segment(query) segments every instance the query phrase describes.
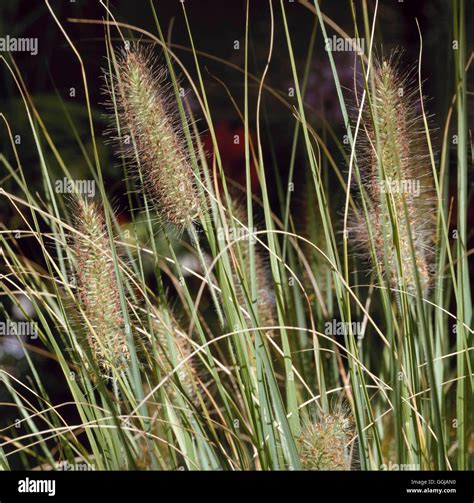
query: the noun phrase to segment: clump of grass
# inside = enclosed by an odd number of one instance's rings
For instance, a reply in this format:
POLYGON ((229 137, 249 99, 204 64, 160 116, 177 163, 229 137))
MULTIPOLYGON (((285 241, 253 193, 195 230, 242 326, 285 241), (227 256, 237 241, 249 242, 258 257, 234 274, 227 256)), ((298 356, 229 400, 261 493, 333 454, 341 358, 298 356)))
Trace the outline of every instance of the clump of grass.
POLYGON ((130 357, 128 346, 124 321, 121 312, 120 295, 106 228, 103 215, 99 206, 94 201, 78 197, 75 202, 74 222, 77 232, 74 236, 71 244, 74 257, 73 272, 78 292, 77 305, 83 313, 77 313, 78 318, 85 320, 82 324, 89 352, 105 377, 110 376, 113 370, 120 372, 124 370, 130 357))
POLYGON ((416 291, 415 285, 418 276, 422 292, 426 294, 431 286, 434 267, 434 256, 436 209, 431 167, 418 94, 410 72, 402 74, 394 52, 390 58, 375 63, 370 95, 370 104, 365 109, 363 122, 365 138, 360 140, 358 157, 363 168, 368 199, 368 224, 359 220, 354 235, 360 246, 368 253, 370 241, 367 225, 371 226, 376 261, 392 289, 403 288, 412 293, 416 291))
POLYGON ((298 440, 299 451, 302 468, 306 470, 351 470, 351 451, 350 444, 354 437, 353 423, 350 417, 341 407, 335 411, 327 414, 321 413, 317 419, 306 426, 298 440))
MULTIPOLYGON (((7 150, 1 160, 4 182, 0 198, 27 227, 16 232, 14 219, 0 231, 1 294, 16 305, 21 292, 35 309, 28 319, 38 323, 38 345, 23 344, 30 381, 16 363, 0 369, 0 379, 11 397, 1 418, 0 468, 54 466, 63 459, 91 464, 97 469, 281 470, 290 468, 311 470, 380 469, 389 462, 426 469, 467 468, 473 467, 470 360, 472 345, 471 286, 467 273, 470 248, 466 224, 469 197, 466 80, 465 8, 462 0, 451 10, 456 41, 456 99, 447 113, 440 159, 426 158, 430 132, 411 76, 401 71, 396 57, 373 63, 374 40, 367 38, 365 111, 356 133, 347 117, 343 88, 331 51, 327 51, 349 143, 352 147, 347 183, 335 162, 343 148, 338 122, 330 125, 324 109, 315 115, 310 111, 312 50, 306 51, 307 70, 302 81, 283 2, 275 20, 284 28, 296 102, 273 90, 265 76, 251 76, 248 63, 251 9, 247 11, 242 113, 226 82, 222 81, 243 120, 247 188, 251 187, 253 163, 258 174, 266 241, 254 243, 253 219, 231 201, 226 174, 225 137, 221 137, 201 65, 209 55, 215 63, 221 59, 195 50, 190 24, 185 16, 194 66, 190 72, 168 47, 156 16, 158 39, 138 29, 154 47, 162 42, 175 88, 173 65, 182 65, 211 132, 214 154, 211 164, 203 153, 188 156, 187 146, 205 144, 188 135, 187 123, 179 124, 164 72, 155 65, 152 54, 133 44, 112 62, 114 78, 107 78, 120 148, 136 180, 129 198, 131 236, 127 228, 110 226, 112 187, 94 139, 95 117, 86 99, 92 135, 86 141, 71 114, 78 106, 62 102, 84 158, 99 186, 102 206, 85 199, 78 210, 65 203, 52 188, 57 171, 51 152, 64 172, 70 171, 53 132, 26 92, 27 82, 18 77, 41 164, 42 190, 27 182, 12 136, 17 168, 7 150), (347 200, 343 220, 355 205, 350 188, 354 180, 361 181, 361 224, 354 224, 356 239, 377 270, 369 285, 361 283, 348 255, 346 232, 339 240, 341 200, 347 200), (289 158, 274 125, 272 95, 287 106, 295 137, 289 158), (292 183, 305 170, 312 195, 303 209, 312 229, 294 212, 292 183), (56 361, 55 381, 68 391, 64 403, 58 403, 39 361, 43 354, 56 361), (188 231, 203 267, 180 263, 181 240, 175 229, 188 231), (223 331, 202 296, 203 269, 220 318, 218 297, 229 320, 223 331), (70 316, 70 296, 62 295, 70 257, 78 289, 75 314, 70 316), (453 114, 458 115, 457 167, 451 166, 450 146, 453 114), (79 352, 88 358, 72 358, 67 349, 76 338, 75 318, 81 319, 79 352), (343 389, 352 411, 330 405, 330 397, 343 389), (278 319, 279 335, 262 345, 264 326, 275 325, 278 319), (63 251, 64 233, 72 220, 76 228, 67 254, 63 251), (452 213, 450 190, 457 171, 458 205, 452 213), (458 240, 451 242, 449 230, 453 213, 458 217, 458 240), (324 322, 341 318, 342 332, 327 330, 324 322), (112 236, 124 245, 127 262, 117 256, 112 236), (176 308, 171 312, 165 291, 171 281, 176 308), (253 102, 253 82, 259 83, 255 115, 248 105, 253 102), (180 329, 182 315, 193 322, 188 335, 180 329), (149 246, 156 214, 163 224, 149 246), (146 222, 133 210, 145 200, 146 222), (393 300, 387 285, 416 295, 401 293, 393 300), (435 248, 439 278, 432 278, 435 248), (217 199, 220 185, 227 190, 224 202, 217 199), (89 160, 89 141, 93 146, 95 166, 89 160), (39 246, 31 252, 23 235, 39 246), (321 412, 309 423, 312 405, 321 412), (145 337, 129 337, 128 326, 145 337), (436 185, 436 207, 432 195, 432 175, 436 185), (227 224, 238 230, 237 236, 229 236, 227 224), (435 243, 434 220, 438 217, 438 239, 435 243), (204 260, 200 244, 206 247, 209 260, 204 260), (433 302, 422 302, 427 291, 433 302), (101 374, 112 379, 102 385, 101 374)), ((310 46, 326 36, 326 23, 315 1, 316 17, 310 46)), ((371 33, 371 9, 362 1, 364 33, 371 33)), ((113 51, 112 33, 107 30, 108 55, 113 51)), ((137 28, 123 24, 131 38, 137 28)), ((90 95, 84 71, 85 97, 90 95)), ((246 194, 250 211, 252 194, 246 194)))

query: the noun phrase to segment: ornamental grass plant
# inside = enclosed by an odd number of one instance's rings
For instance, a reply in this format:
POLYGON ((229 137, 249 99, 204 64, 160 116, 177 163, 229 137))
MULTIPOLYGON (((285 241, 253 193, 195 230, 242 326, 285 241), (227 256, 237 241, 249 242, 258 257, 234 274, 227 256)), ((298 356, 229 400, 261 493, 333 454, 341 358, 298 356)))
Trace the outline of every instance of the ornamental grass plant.
POLYGON ((445 71, 450 87, 443 112, 436 116, 428 110, 442 96, 426 96, 425 60, 434 56, 423 52, 426 33, 413 21, 416 55, 384 40, 384 19, 370 2, 350 2, 344 27, 324 12, 326 2, 281 1, 262 4, 260 18, 249 2, 244 2, 235 58, 227 60, 201 49, 186 2, 180 2, 177 23, 188 42, 174 42, 173 26, 163 26, 159 1, 143 2, 152 28, 132 25, 109 2, 102 2, 99 18, 62 17, 49 2, 44 3, 51 30, 55 30, 80 77, 74 114, 60 88, 53 97, 60 110, 55 118, 48 117, 13 55, 0 57, 3 71, 20 105, 15 116, 2 113, 3 146, 0 155, 0 200, 6 212, 0 228, 0 318, 6 328, 21 320, 31 333, 9 333, 0 339, 0 468, 56 469, 65 462, 101 470, 380 470, 399 464, 418 470, 474 469, 472 269, 472 231, 469 226, 473 187, 472 118, 468 105, 472 92, 472 55, 469 51, 467 1, 455 0, 449 9, 451 38, 445 41, 451 55, 445 71), (71 34, 78 26, 83 32, 100 28, 101 78, 90 69, 87 50, 71 34), (239 122, 226 145, 219 121, 224 112, 212 101, 216 92, 239 122), (302 49, 291 17, 296 7, 311 19, 311 32, 302 49), (97 189, 93 192, 59 190, 58 180, 66 180, 77 189, 81 176, 97 189), (21 115, 31 151, 16 141, 15 122, 21 115), (265 22, 265 36, 255 41, 251 30, 256 22, 265 22), (223 80, 208 64, 231 71, 233 82, 223 80), (238 172, 230 169, 232 148, 240 148, 238 172), (6 338, 20 353, 21 364, 5 351, 6 338), (73 144, 75 163, 61 141, 65 134, 73 144), (323 101, 323 67, 331 101, 323 101), (275 117, 284 117, 285 128, 273 125, 275 117), (342 56, 333 40, 345 40, 342 56), (273 72, 287 71, 281 82, 273 72), (51 126, 61 120, 61 132, 51 126))

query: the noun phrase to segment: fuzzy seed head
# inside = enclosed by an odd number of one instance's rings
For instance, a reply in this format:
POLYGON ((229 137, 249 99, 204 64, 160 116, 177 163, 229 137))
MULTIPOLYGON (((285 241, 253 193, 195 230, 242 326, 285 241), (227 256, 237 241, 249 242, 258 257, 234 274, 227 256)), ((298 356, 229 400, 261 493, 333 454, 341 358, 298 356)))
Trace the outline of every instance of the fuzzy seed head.
POLYGON ((85 333, 85 339, 98 366, 105 376, 110 376, 112 368, 118 371, 124 370, 130 357, 124 323, 122 316, 119 292, 106 229, 102 213, 94 202, 81 199, 77 200, 75 215, 75 226, 81 235, 75 234, 73 245, 73 251, 75 256, 74 271, 78 294, 78 301, 89 323, 82 323, 85 333))
POLYGON ((307 425, 298 440, 298 444, 301 464, 304 470, 351 470, 351 463, 350 448, 349 444, 354 437, 354 432, 352 422, 349 416, 342 411, 338 411, 333 413, 321 415, 318 420, 307 425))
POLYGON ((178 122, 173 97, 168 84, 165 83, 166 73, 165 68, 155 66, 153 58, 149 52, 136 47, 125 51, 118 59, 118 74, 115 80, 115 94, 118 107, 118 117, 121 131, 120 140, 122 153, 130 165, 134 167, 141 184, 151 202, 164 221, 181 227, 189 224, 196 219, 199 209, 199 200, 194 181, 194 175, 178 122))
MULTIPOLYGON (((365 176, 365 185, 369 198, 368 205, 369 221, 372 231, 378 265, 393 288, 403 287, 414 294, 417 274, 423 294, 429 290, 433 275, 436 213, 432 172, 427 149, 426 136, 420 110, 418 91, 410 76, 402 76, 393 57, 374 66, 374 89, 371 97, 373 114, 365 109, 364 120, 365 138, 360 139, 358 156, 365 176), (393 208, 391 214, 397 224, 391 224, 389 208, 393 208), (402 276, 405 284, 399 283, 402 276), (412 246, 416 259, 412 257, 412 246)), ((366 251, 369 240, 367 224, 360 219, 354 226, 354 235, 360 246, 366 251)))

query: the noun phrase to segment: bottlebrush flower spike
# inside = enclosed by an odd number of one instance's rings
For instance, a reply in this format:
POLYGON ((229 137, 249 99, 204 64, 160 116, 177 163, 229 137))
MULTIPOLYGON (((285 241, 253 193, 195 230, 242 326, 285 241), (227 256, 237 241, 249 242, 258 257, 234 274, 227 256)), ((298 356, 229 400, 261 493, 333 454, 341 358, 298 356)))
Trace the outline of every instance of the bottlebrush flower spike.
POLYGON ((298 443, 301 465, 304 470, 351 470, 350 442, 354 437, 353 424, 349 415, 341 409, 333 413, 321 415, 317 420, 307 425, 298 440, 298 443))
POLYGON ((423 295, 429 290, 433 275, 436 216, 433 179, 420 104, 419 92, 410 73, 402 75, 395 58, 394 54, 390 59, 374 64, 374 85, 371 94, 372 114, 368 107, 364 110, 362 139, 358 140, 358 157, 365 179, 368 201, 369 223, 363 222, 360 216, 354 230, 355 239, 366 252, 369 241, 367 225, 371 226, 378 264, 392 288, 404 288, 411 293, 416 292, 416 276, 418 276, 423 295), (412 248, 415 256, 413 261, 412 248))
POLYGON ((122 147, 122 153, 129 164, 137 169, 144 189, 159 215, 167 222, 182 227, 190 224, 197 218, 199 207, 199 198, 195 187, 193 171, 179 126, 172 95, 169 85, 165 81, 167 72, 165 68, 156 66, 150 52, 137 47, 124 50, 117 62, 117 76, 114 80, 115 84, 115 96, 119 123, 121 131, 119 140, 122 147))
POLYGON ((78 301, 87 320, 82 323, 85 333, 85 337, 92 355, 104 376, 110 376, 112 370, 121 371, 125 369, 130 356, 121 308, 119 290, 115 273, 108 237, 102 212, 95 202, 78 197, 75 206, 75 228, 80 233, 74 235, 72 247, 75 256, 74 265, 74 275, 76 282, 78 294, 78 301))

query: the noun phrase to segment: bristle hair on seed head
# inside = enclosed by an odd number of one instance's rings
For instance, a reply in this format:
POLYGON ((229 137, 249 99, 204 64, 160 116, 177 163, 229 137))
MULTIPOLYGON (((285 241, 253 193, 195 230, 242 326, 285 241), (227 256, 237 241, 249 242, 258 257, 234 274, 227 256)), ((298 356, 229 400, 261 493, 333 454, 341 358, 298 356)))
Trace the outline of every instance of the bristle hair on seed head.
POLYGON ((113 90, 114 101, 112 105, 114 114, 117 114, 119 131, 115 130, 113 135, 119 147, 120 152, 137 181, 137 185, 146 193, 148 199, 163 221, 181 227, 185 227, 197 219, 200 209, 200 201, 196 187, 195 176, 177 112, 177 105, 167 79, 166 68, 157 64, 151 49, 145 49, 140 45, 129 45, 117 55, 116 74, 112 79, 108 78, 108 95, 113 90))
POLYGON ((125 370, 130 356, 124 322, 121 309, 119 289, 115 273, 109 241, 102 210, 98 204, 93 200, 77 197, 74 204, 74 225, 77 232, 72 236, 71 244, 73 255, 73 275, 77 289, 77 302, 82 311, 77 317, 82 320, 82 329, 83 341, 104 377, 110 377, 114 371, 119 372, 125 370))
POLYGON ((436 209, 433 178, 424 126, 418 89, 415 84, 413 72, 402 72, 399 56, 395 51, 390 57, 375 61, 372 71, 373 87, 369 81, 370 96, 363 111, 362 128, 356 146, 358 162, 360 166, 367 198, 368 222, 363 221, 362 212, 353 219, 351 234, 357 246, 368 254, 369 235, 368 224, 371 229, 377 262, 388 283, 393 289, 404 288, 410 293, 415 293, 417 276, 424 295, 428 292, 432 283, 434 264, 434 248, 436 237, 436 209), (392 226, 391 215, 395 222, 392 226), (412 246, 415 257, 413 261, 412 246))

